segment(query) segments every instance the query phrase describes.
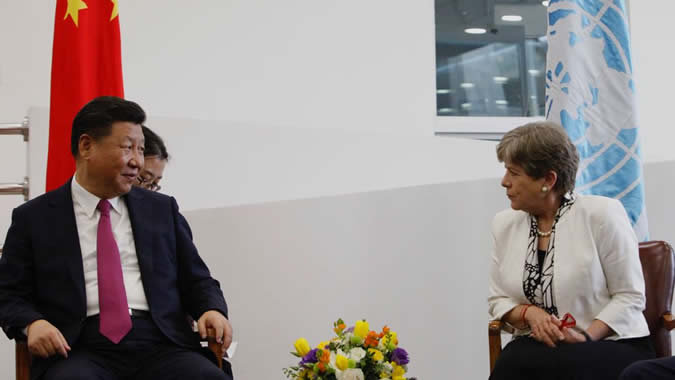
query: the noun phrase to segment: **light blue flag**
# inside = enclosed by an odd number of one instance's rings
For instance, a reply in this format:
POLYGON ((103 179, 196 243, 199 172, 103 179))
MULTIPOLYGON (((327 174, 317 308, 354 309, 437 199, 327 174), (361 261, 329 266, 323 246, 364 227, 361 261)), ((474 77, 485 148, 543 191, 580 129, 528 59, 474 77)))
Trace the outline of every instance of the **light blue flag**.
POLYGON ((581 160, 576 181, 576 191, 583 194, 597 194, 619 199, 624 205, 639 240, 648 240, 648 227, 644 199, 644 183, 635 108, 633 76, 626 11, 624 0, 551 0, 548 9, 548 43, 546 89, 546 118, 562 125, 566 130, 579 151, 581 160))

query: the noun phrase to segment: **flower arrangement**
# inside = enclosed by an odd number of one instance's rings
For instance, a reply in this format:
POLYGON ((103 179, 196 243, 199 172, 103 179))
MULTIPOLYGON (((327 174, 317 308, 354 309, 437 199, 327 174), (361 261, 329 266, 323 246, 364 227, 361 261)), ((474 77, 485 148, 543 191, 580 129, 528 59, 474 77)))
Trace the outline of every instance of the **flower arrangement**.
MULTIPOLYGON (((338 319, 333 325, 336 336, 330 340, 319 343, 316 348, 311 348, 306 338, 300 338, 294 343, 295 352, 291 353, 301 359, 298 365, 289 367, 283 370, 287 378, 294 380, 378 380, 382 379, 399 380, 406 380, 407 365, 409 361, 408 353, 402 348, 398 347, 397 333, 392 331, 385 325, 380 332, 371 331, 368 323, 364 320, 356 321, 355 326, 347 328, 342 319, 338 319)), ((409 377, 407 380, 416 380, 409 377)))

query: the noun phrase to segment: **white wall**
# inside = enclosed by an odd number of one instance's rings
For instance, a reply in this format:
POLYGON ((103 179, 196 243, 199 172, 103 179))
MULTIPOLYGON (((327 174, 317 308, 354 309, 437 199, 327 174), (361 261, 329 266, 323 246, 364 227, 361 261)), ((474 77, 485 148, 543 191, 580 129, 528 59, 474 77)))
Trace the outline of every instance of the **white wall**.
POLYGON ((153 114, 211 120, 228 120, 267 125, 376 131, 388 134, 430 135, 435 112, 434 33, 433 1, 348 0, 344 1, 314 0, 228 0, 198 1, 189 11, 183 2, 155 1, 127 1, 120 5, 124 42, 125 86, 129 96, 142 102, 153 114))
MULTIPOLYGON (((434 20, 432 0, 361 1, 295 0, 203 0, 190 3, 158 0, 120 1, 126 95, 140 102, 152 116, 150 125, 167 136, 175 159, 168 170, 167 189, 175 193, 195 221, 197 235, 217 273, 227 273, 213 256, 208 238, 215 227, 200 223, 200 208, 233 206, 214 210, 214 215, 249 226, 253 221, 237 217, 235 204, 249 204, 252 210, 262 202, 329 196, 339 197, 326 203, 326 212, 358 225, 352 215, 367 217, 361 229, 351 231, 359 240, 351 240, 345 231, 340 247, 358 252, 370 247, 387 247, 386 232, 408 230, 395 240, 412 245, 419 221, 438 216, 422 198, 434 183, 453 184, 429 199, 447 207, 457 204, 441 197, 443 192, 464 196, 467 205, 476 205, 479 215, 491 215, 499 198, 480 203, 482 192, 463 185, 479 179, 466 174, 475 171, 489 184, 497 178, 485 157, 489 149, 460 144, 449 148, 473 152, 435 167, 434 160, 446 158, 443 147, 447 140, 428 141, 434 124, 434 20), (230 146, 231 161, 223 164, 216 159, 193 165, 190 158, 201 158, 200 141, 194 142, 195 150, 181 148, 180 134, 189 135, 193 126, 229 129, 231 139, 249 143, 230 146), (394 219, 368 218, 388 189, 400 189, 393 200, 409 202, 412 208, 388 214, 394 219), (294 158, 299 170, 286 177, 280 169, 279 157, 294 158), (375 198, 341 198, 341 194, 378 191, 375 198), (409 193, 399 187, 418 187, 421 192, 409 193), (348 199, 344 210, 335 206, 348 199), (198 122, 193 119, 226 121, 222 122, 198 122), (401 167, 386 165, 390 158, 401 167)), ((648 208, 652 237, 675 240, 667 226, 675 208, 664 195, 664 189, 671 188, 674 130, 667 124, 673 78, 670 74, 672 36, 663 30, 675 8, 674 2, 643 0, 630 3, 641 132, 646 162, 665 162, 646 166, 648 208)), ((54 0, 0 1, 0 122, 20 121, 31 106, 48 106, 54 0)), ((4 137, 0 139, 0 182, 20 180, 25 172, 23 143, 4 137)), ((0 238, 5 236, 11 208, 21 203, 21 197, 0 197, 0 238)), ((242 335, 249 337, 251 326, 244 323, 247 310, 237 298, 245 294, 237 292, 229 298, 235 303, 242 335)), ((306 231, 323 206, 309 203, 305 219, 295 225, 295 232, 306 231)), ((11 345, 0 337, 0 368, 12 368, 11 345)), ((478 351, 472 360, 460 364, 459 371, 482 370, 486 358, 478 351)), ((411 319, 391 317, 392 311, 376 322, 398 322, 399 329, 411 326, 411 319)), ((279 343, 304 332, 294 324, 278 337, 279 343)), ((255 243, 233 239, 233 243, 252 249, 273 239, 255 243)), ((484 220, 477 218, 466 236, 485 227, 484 220)), ((353 318, 361 317, 362 304, 348 306, 353 318)), ((334 317, 332 308, 314 322, 316 328, 328 318, 334 317)), ((470 310, 481 313, 480 297, 475 296, 470 310)), ((483 331, 470 338, 482 345, 483 331)), ((417 375, 432 373, 421 363, 417 375)), ((35 139, 35 149, 45 138, 44 133, 35 139)), ((39 184, 45 176, 37 173, 32 180, 39 184)), ((437 252, 446 252, 444 242, 438 242, 437 252)), ((247 363, 246 349, 243 345, 241 363, 247 363)), ((244 375, 248 369, 236 363, 237 370, 244 375)), ((44 116, 35 116, 36 123, 44 125, 44 116)), ((413 344, 414 352, 424 352, 417 342, 413 344)), ((309 241, 304 251, 319 243, 309 241)), ((310 231, 319 233, 327 224, 310 231)), ((274 205, 262 214, 274 212, 274 205)), ((227 286, 244 287, 240 282, 227 286)))
MULTIPOLYGON (((182 1, 145 0, 141 1, 124 1, 120 4, 124 68, 127 96, 140 102, 151 116, 229 121, 236 125, 285 128, 337 129, 358 132, 426 136, 434 129, 434 26, 433 1, 359 1, 295 0, 280 2, 272 0, 201 0, 188 9, 182 1)), ((48 106, 49 84, 54 7, 54 1, 0 1, 0 44, 3 58, 0 62, 0 122, 20 121, 30 106, 48 106)), ((675 79, 668 74, 671 51, 666 48, 673 37, 659 29, 670 22, 666 16, 675 10, 675 3, 652 0, 632 1, 630 6, 643 149, 646 162, 675 159, 675 150, 670 147, 675 131, 663 123, 670 104, 667 90, 675 79)), ((14 138, 0 138, 0 183, 20 180, 25 172, 22 161, 24 146, 14 138)), ((1 197, 0 215, 8 215, 12 207, 21 203, 21 197, 1 197)), ((0 236, 4 236, 9 220, 0 217, 0 236)))
MULTIPOLYGON (((234 362, 234 371, 240 379, 282 379, 280 368, 294 364, 294 358, 279 353, 289 350, 294 340, 303 335, 313 344, 330 337, 330 322, 339 316, 351 321, 364 317, 377 327, 387 323, 399 333, 400 342, 411 354, 410 375, 423 379, 483 379, 488 377, 487 322, 487 270, 491 245, 489 225, 494 213, 508 206, 498 178, 406 188, 339 196, 193 211, 186 214, 196 232, 195 241, 221 283, 231 308, 231 319, 237 328, 236 339, 240 342, 234 362)), ((675 201, 667 192, 648 192, 648 204, 656 209, 650 216, 653 238, 675 241, 671 220, 675 201)), ((663 171, 675 172, 675 162, 647 164, 647 184, 675 187, 675 176, 665 177, 663 171)))
POLYGON ((672 48, 675 38, 673 34, 668 31, 668 26, 672 24, 672 18, 668 16, 675 12, 675 2, 656 0, 632 0, 630 4, 630 16, 632 39, 632 51, 634 64, 639 126, 642 135, 644 159, 649 162, 671 160, 675 159, 675 150, 673 146, 675 139, 675 128, 672 127, 671 114, 673 107, 671 89, 675 87, 675 77, 672 73, 672 63, 675 58, 675 52, 672 48))
MULTIPOLYGON (((122 1, 119 6, 126 96, 141 103, 151 116, 233 121, 239 124, 298 128, 333 129, 401 135, 431 136, 435 112, 434 33, 433 1, 350 0, 337 2, 326 0, 201 0, 190 3, 158 0, 122 1)), ((52 40, 55 1, 0 1, 0 122, 21 121, 30 106, 48 107, 52 40)), ((25 173, 21 160, 25 147, 0 137, 1 183, 21 180, 25 173)), ((22 197, 0 198, 0 232, 0 238, 6 234, 11 209, 22 202, 22 197)))
MULTIPOLYGON (((181 210, 201 209, 284 200, 310 198, 430 184, 471 181, 476 179, 495 178, 502 174, 503 166, 495 160, 495 142, 428 136, 405 136, 359 133, 352 131, 267 127, 240 123, 154 117, 150 117, 148 123, 165 140, 171 156, 166 177, 162 182, 163 192, 173 195, 180 200, 181 210), (465 158, 473 155, 469 164, 465 158)), ((30 142, 30 176, 33 180, 31 198, 41 194, 45 184, 48 114, 48 108, 32 107, 28 112, 35 137, 30 142)))
POLYGON ((502 166, 494 159, 496 143, 427 136, 394 136, 358 133, 350 131, 263 127, 221 122, 210 122, 181 119, 153 118, 151 122, 165 139, 173 156, 163 188, 180 199, 183 210, 200 209, 294 199, 312 198, 439 183, 457 182, 501 176, 502 166), (467 156, 475 156, 470 163, 462 162, 467 156), (190 131, 189 136, 184 135, 186 127, 190 131))
POLYGON ((508 205, 496 179, 490 179, 320 198, 194 211, 185 214, 196 231, 195 238, 201 253, 210 264, 226 295, 239 344, 233 364, 238 379, 284 379, 280 368, 297 364, 297 359, 288 354, 296 338, 305 337, 314 345, 332 337, 331 322, 340 317, 352 324, 356 319, 367 318, 375 330, 387 324, 398 333, 400 344, 412 355, 408 373, 421 379, 473 379, 488 378, 487 341, 487 270, 490 243, 489 225, 494 212, 508 205))
MULTIPOLYGON (((433 1, 348 0, 339 2, 324 0, 201 0, 187 4, 179 1, 146 0, 142 1, 119 1, 126 97, 139 101, 152 115, 246 122, 284 126, 380 131, 384 133, 430 135, 435 112, 434 71, 434 26, 433 1)), ((21 119, 29 106, 47 106, 49 101, 49 81, 54 10, 54 1, 27 0, 18 2, 0 2, 0 44, 3 58, 0 64, 0 119, 21 119)))

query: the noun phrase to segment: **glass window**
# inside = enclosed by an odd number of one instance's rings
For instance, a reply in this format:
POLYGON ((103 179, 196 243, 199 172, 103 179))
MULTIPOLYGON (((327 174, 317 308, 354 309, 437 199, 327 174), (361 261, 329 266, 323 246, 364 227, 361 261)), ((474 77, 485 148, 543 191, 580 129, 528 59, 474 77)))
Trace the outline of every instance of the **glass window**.
POLYGON ((501 116, 535 117, 544 115, 545 79, 547 14, 546 3, 539 0, 435 0, 436 36, 436 68, 437 116, 501 116))

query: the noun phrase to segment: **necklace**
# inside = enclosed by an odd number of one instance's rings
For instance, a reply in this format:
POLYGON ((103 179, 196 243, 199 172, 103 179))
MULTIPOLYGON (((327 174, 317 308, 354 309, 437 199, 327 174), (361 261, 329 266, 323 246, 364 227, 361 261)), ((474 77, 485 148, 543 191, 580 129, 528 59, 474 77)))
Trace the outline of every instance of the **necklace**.
POLYGON ((544 232, 540 231, 538 227, 537 226, 536 231, 537 235, 540 237, 546 237, 550 236, 553 230, 554 229, 548 230, 550 231, 544 232))
POLYGON ((557 210, 550 230, 545 232, 543 232, 539 229, 538 224, 537 218, 531 215, 532 219, 532 223, 538 237, 549 237, 555 229, 557 222, 564 212, 562 212, 574 203, 574 196, 570 193, 564 197, 560 205, 557 210))

